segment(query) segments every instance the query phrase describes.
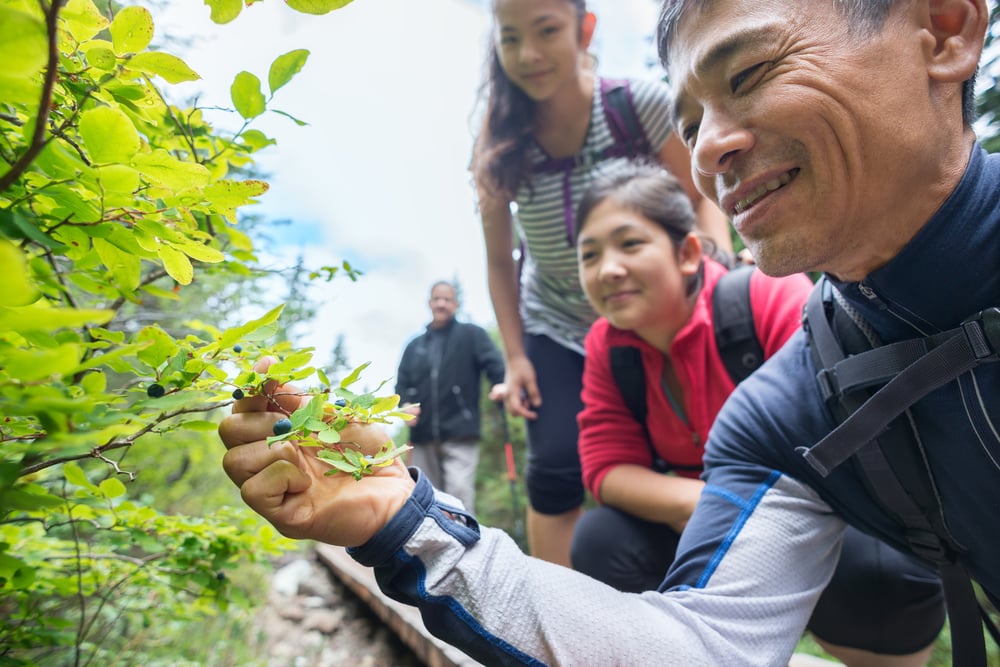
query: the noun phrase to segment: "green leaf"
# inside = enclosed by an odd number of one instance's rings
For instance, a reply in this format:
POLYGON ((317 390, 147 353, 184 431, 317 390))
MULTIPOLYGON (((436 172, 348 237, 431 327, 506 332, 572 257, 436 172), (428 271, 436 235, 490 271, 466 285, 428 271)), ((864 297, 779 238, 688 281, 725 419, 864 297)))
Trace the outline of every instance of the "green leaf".
POLYGON ((246 71, 242 71, 236 75, 230 90, 232 101, 237 112, 245 119, 249 120, 263 113, 266 108, 266 101, 261 89, 261 83, 258 77, 246 71))
POLYGON ((225 258, 222 252, 210 246, 191 242, 193 243, 168 243, 171 247, 182 252, 191 258, 198 261, 209 263, 217 263, 223 261, 225 258))
POLYGON ((377 413, 392 411, 399 404, 400 396, 394 393, 393 395, 382 397, 376 400, 371 407, 372 412, 377 413))
POLYGON ((135 335, 135 343, 149 343, 146 347, 137 353, 138 358, 151 367, 155 369, 176 354, 180 348, 171 336, 157 326, 146 326, 135 335))
POLYGON ((243 5, 242 0, 204 0, 204 3, 210 7, 210 17, 212 21, 218 24, 226 24, 238 17, 241 12, 243 5))
POLYGON ((353 0, 286 0, 286 4, 291 8, 296 11, 309 14, 320 15, 325 14, 348 5, 353 0))
POLYGON ((205 166, 196 163, 181 161, 171 155, 164 149, 156 149, 150 153, 142 153, 136 154, 130 164, 154 184, 178 192, 192 188, 204 187, 210 183, 212 179, 211 174, 205 166))
POLYGON ((270 145, 275 145, 277 142, 260 131, 255 129, 251 129, 244 132, 240 135, 240 139, 250 152, 255 152, 264 148, 270 145))
POLYGON ((187 285, 191 283, 193 279, 193 267, 188 257, 183 253, 176 250, 169 246, 164 244, 159 247, 157 253, 163 264, 164 268, 171 277, 178 283, 182 285, 187 285))
POLYGON ((12 589, 24 589, 33 583, 35 570, 29 566, 22 560, 4 553, 0 553, 0 578, 5 579, 12 589))
POLYGON ((317 439, 327 444, 335 444, 341 441, 341 437, 339 431, 334 428, 326 428, 321 430, 317 430, 317 439))
POLYGON ((237 223, 236 208, 245 205, 256 203, 255 197, 265 193, 269 188, 269 183, 256 179, 249 179, 241 181, 223 179, 213 183, 205 188, 204 193, 215 209, 226 217, 233 224, 237 223))
POLYGON ((143 51, 152 40, 154 32, 154 25, 151 14, 147 9, 137 6, 127 6, 120 10, 116 15, 109 28, 115 53, 121 55, 143 51))
POLYGON ((25 306, 34 302, 38 297, 38 292, 29 274, 28 265, 21 250, 6 240, 0 239, 0 266, 6 267, 0 273, 0 306, 25 306))
POLYGON ((2 77, 11 79, 33 77, 47 64, 47 37, 44 23, 33 16, 0 3, 0 60, 3 64, 2 77))
POLYGON ((76 486, 87 489, 95 493, 99 492, 99 489, 88 479, 80 466, 73 462, 67 462, 63 467, 64 475, 67 481, 76 486))
POLYGON ((63 21, 66 28, 77 42, 86 42, 109 25, 109 20, 103 16, 91 0, 69 0, 60 12, 60 17, 63 21))
POLYGON ((106 193, 134 194, 140 185, 140 175, 134 168, 121 164, 108 164, 96 168, 98 181, 101 187, 106 193))
POLYGON ((34 332, 53 332, 66 328, 73 328, 93 324, 105 324, 116 314, 114 310, 78 309, 59 309, 34 305, 20 308, 10 308, 0 307, 0 331, 5 329, 21 333, 34 332))
POLYGON ((250 333, 254 332, 263 327, 275 323, 284 307, 283 303, 259 318, 251 321, 243 325, 228 329, 222 334, 217 342, 218 348, 228 348, 240 341, 245 339, 250 333))
POLYGON ((81 49, 86 54, 87 60, 91 65, 101 70, 110 71, 114 69, 117 64, 117 58, 113 50, 97 44, 91 45, 89 44, 81 49))
POLYGON ((126 494, 126 487, 121 481, 116 478, 109 478, 102 481, 99 486, 100 491, 104 497, 109 499, 119 497, 126 494))
POLYGON ((198 432, 216 432, 219 426, 218 422, 203 420, 191 420, 182 422, 178 425, 179 427, 198 432))
POLYGON ((144 52, 136 54, 129 62, 128 67, 151 75, 158 75, 171 84, 197 80, 202 78, 195 72, 180 58, 171 54, 157 51, 158 52, 144 52))
POLYGON ((23 382, 33 382, 52 377, 61 377, 70 373, 77 367, 82 357, 82 349, 80 345, 72 344, 65 344, 52 348, 41 348, 37 346, 27 350, 16 349, 7 351, 4 355, 4 370, 12 376, 23 382))
POLYGON ((294 122, 299 126, 306 126, 310 123, 303 121, 292 115, 284 111, 277 109, 272 109, 273 112, 277 114, 282 115, 290 119, 294 122))
POLYGON ((133 123, 120 109, 104 106, 82 112, 78 129, 94 162, 101 163, 126 163, 138 152, 140 145, 140 137, 133 123))
POLYGON ((141 276, 141 259, 133 253, 127 253, 103 239, 93 238, 93 245, 101 260, 111 273, 115 284, 125 291, 131 292, 139 287, 141 276))
POLYGON ((269 70, 268 78, 268 82, 272 97, 276 91, 288 83, 303 68, 310 53, 307 49, 297 49, 277 57, 272 63, 269 70))
POLYGON ((354 369, 350 375, 341 380, 340 385, 341 388, 346 388, 358 380, 361 374, 372 362, 365 362, 365 363, 354 369))

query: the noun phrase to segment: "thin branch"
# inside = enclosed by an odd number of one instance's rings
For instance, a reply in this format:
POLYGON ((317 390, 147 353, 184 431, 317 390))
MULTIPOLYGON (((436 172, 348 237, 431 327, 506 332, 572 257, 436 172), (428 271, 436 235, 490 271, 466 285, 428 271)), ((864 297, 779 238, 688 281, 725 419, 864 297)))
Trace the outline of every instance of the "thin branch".
POLYGON ((45 13, 48 44, 48 60, 38 112, 37 118, 31 141, 27 149, 13 165, 10 170, 0 178, 0 192, 7 190, 13 183, 17 181, 39 154, 46 144, 45 132, 48 121, 55 83, 57 78, 59 54, 57 42, 57 18, 62 3, 58 0, 53 0, 45 13))
POLYGON ((155 421, 140 429, 134 434, 123 440, 114 440, 91 450, 86 453, 65 456, 38 462, 22 469, 20 476, 30 475, 41 470, 65 463, 90 458, 95 458, 106 460, 102 455, 106 452, 131 446, 141 436, 154 431, 163 422, 181 415, 208 412, 232 405, 235 401, 229 400, 220 403, 192 408, 184 408, 168 413, 162 413, 155 421))

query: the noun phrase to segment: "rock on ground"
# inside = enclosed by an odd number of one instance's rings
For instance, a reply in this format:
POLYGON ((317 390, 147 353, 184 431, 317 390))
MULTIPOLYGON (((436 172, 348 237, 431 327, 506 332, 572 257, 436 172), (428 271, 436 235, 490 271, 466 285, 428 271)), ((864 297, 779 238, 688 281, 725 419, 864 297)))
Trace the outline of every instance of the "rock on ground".
POLYGON ((256 618, 257 631, 267 655, 267 667, 421 667, 422 663, 395 636, 354 594, 329 574, 328 570, 314 558, 298 556, 277 564, 267 602, 256 618))

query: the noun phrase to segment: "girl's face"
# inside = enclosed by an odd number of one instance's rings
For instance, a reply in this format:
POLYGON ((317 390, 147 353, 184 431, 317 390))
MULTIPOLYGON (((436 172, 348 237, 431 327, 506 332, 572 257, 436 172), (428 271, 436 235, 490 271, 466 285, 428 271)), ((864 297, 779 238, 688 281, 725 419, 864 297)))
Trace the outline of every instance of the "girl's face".
POLYGON ((610 197, 595 206, 586 219, 578 240, 578 262, 581 285, 595 310, 620 329, 633 330, 642 338, 652 343, 671 340, 688 320, 691 308, 686 295, 687 283, 697 272, 701 259, 701 245, 696 236, 690 234, 677 246, 662 227, 610 197))
POLYGON ((587 15, 587 27, 581 40, 581 19, 575 6, 567 0, 495 0, 494 5, 496 32, 494 36, 501 66, 511 82, 536 101, 548 100, 560 87, 570 81, 577 81, 582 61, 592 33, 592 15, 587 15))

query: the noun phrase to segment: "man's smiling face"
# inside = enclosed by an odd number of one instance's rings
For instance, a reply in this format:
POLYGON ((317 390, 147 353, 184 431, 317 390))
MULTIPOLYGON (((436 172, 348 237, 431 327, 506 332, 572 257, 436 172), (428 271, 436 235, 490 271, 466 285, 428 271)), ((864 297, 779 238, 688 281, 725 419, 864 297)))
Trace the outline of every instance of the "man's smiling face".
POLYGON ((692 152, 692 166, 697 187, 727 212, 763 270, 775 276, 806 270, 824 270, 849 279, 859 279, 888 260, 912 237, 914 221, 924 223, 942 202, 942 195, 925 184, 935 182, 940 160, 940 109, 935 109, 924 61, 926 40, 922 38, 918 14, 907 2, 890 14, 880 32, 853 31, 832 0, 717 0, 692 6, 681 19, 669 51, 669 73, 676 97, 674 111, 678 132, 692 152))

